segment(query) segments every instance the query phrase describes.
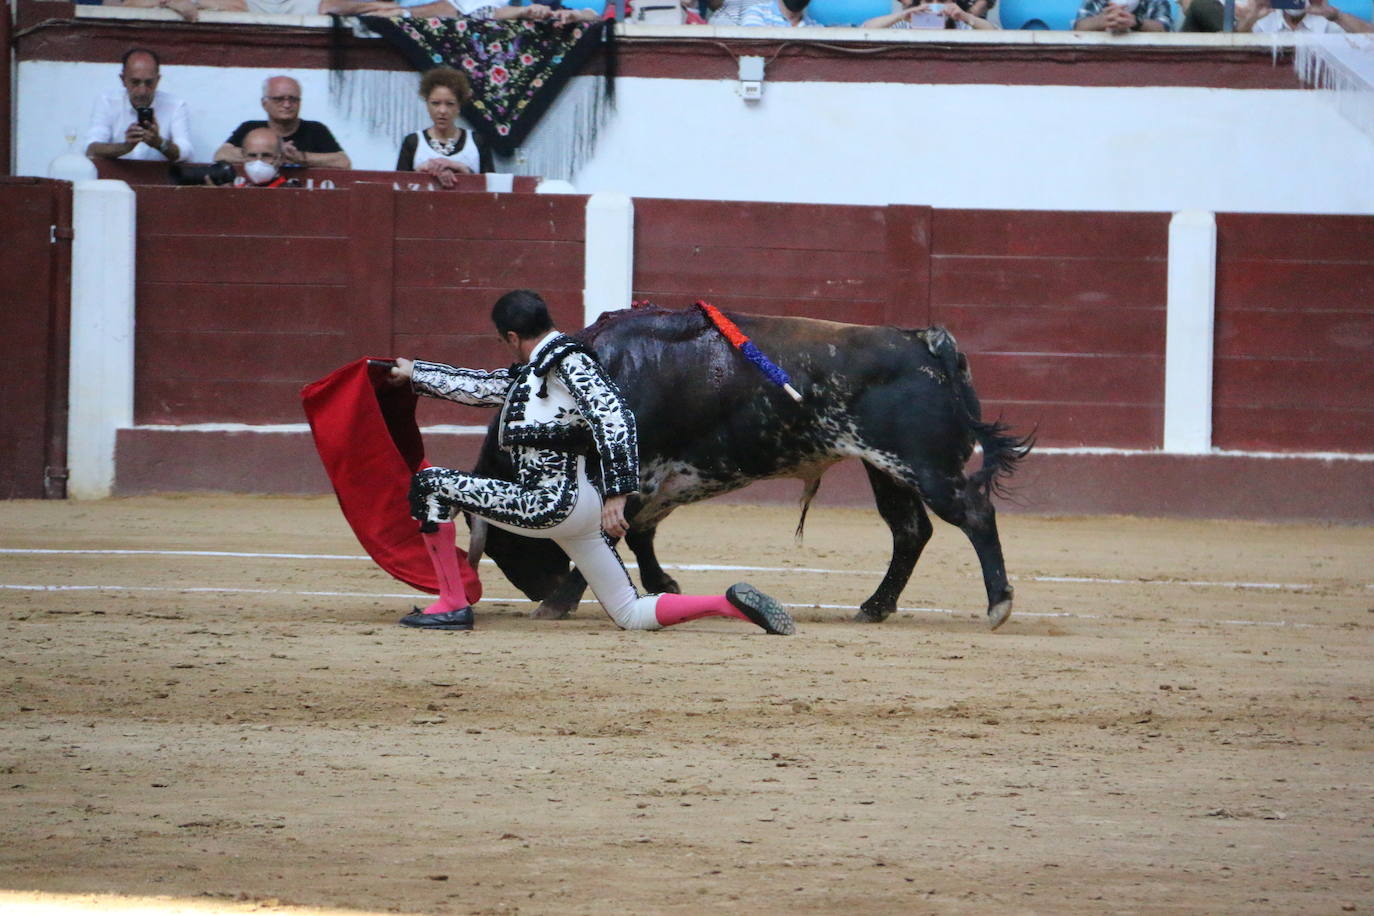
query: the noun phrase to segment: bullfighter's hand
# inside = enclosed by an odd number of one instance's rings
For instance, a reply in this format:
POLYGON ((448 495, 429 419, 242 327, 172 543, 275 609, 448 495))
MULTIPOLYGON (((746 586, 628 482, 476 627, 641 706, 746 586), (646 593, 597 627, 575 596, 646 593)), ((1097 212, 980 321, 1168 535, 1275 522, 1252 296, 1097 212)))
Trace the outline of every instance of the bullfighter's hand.
POLYGON ((603 531, 610 536, 619 538, 624 536, 629 528, 624 513, 627 496, 623 494, 606 498, 603 506, 601 524, 603 531))
POLYGON ((398 357, 389 372, 388 382, 397 387, 408 384, 412 380, 414 363, 410 359, 398 357))

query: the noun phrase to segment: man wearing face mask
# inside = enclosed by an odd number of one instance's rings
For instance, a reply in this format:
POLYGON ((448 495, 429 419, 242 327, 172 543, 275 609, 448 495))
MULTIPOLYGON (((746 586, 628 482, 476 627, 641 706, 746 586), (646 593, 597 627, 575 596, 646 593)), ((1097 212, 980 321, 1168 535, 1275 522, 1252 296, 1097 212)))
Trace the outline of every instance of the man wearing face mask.
POLYGON ((1327 0, 1309 0, 1302 8, 1277 10, 1272 8, 1267 0, 1256 0, 1247 14, 1237 18, 1236 31, 1262 33, 1292 32, 1323 33, 1374 32, 1374 25, 1331 6, 1327 0))
POLYGON ((154 51, 134 47, 124 54, 119 78, 123 89, 109 91, 98 100, 93 110, 86 135, 86 154, 93 158, 163 161, 187 161, 192 153, 188 121, 188 106, 185 101, 159 90, 160 60, 154 51))
POLYGON ((1124 34, 1132 31, 1153 32, 1167 32, 1173 29, 1173 20, 1169 0, 1092 0, 1086 0, 1079 10, 1073 28, 1077 31, 1106 31, 1113 34, 1124 34))
POLYGON ((281 140, 274 130, 265 127, 252 130, 243 139, 243 161, 241 167, 247 181, 242 187, 274 188, 279 187, 300 187, 299 182, 282 176, 279 171, 283 156, 281 140))
POLYGON ((805 12, 810 0, 769 0, 747 8, 740 17, 739 26, 806 27, 824 27, 821 23, 805 12))

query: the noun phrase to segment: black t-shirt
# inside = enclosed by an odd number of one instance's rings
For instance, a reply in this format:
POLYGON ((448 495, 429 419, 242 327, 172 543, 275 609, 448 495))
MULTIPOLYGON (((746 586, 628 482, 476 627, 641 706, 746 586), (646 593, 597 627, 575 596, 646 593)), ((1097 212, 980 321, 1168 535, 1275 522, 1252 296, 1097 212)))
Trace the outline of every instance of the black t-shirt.
MULTIPOLYGON (((283 142, 292 142, 301 153, 332 153, 342 151, 340 146, 328 128, 322 123, 317 121, 301 120, 295 133, 281 138, 283 142)), ((270 126, 266 120, 245 121, 235 129, 226 142, 240 148, 246 135, 252 130, 270 126)))

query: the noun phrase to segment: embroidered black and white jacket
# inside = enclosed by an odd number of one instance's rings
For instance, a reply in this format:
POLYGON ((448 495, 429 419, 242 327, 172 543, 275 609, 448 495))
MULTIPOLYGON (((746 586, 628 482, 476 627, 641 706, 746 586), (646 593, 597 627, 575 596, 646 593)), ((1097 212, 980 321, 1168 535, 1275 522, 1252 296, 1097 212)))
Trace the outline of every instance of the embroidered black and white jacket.
POLYGON ((635 418, 620 393, 588 347, 566 335, 551 333, 534 348, 529 363, 508 369, 474 370, 415 360, 412 384, 415 392, 468 405, 502 408, 498 440, 501 447, 512 453, 518 472, 523 466, 548 465, 536 453, 549 451, 593 455, 600 457, 603 494, 609 496, 630 493, 639 489, 638 447, 635 418))

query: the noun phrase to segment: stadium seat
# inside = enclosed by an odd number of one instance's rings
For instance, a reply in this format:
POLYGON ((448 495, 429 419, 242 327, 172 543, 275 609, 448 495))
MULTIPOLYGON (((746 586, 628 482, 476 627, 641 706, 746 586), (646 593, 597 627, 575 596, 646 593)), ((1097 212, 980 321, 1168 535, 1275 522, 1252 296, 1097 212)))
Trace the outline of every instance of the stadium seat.
POLYGON ((810 15, 826 26, 857 26, 869 19, 892 12, 895 8, 891 0, 812 0, 807 10, 810 15))
POLYGON ((1346 13, 1366 21, 1374 20, 1374 0, 1331 0, 1331 5, 1346 13))
POLYGON ((1081 4, 1080 0, 1000 0, 998 5, 1003 29, 1020 29, 1066 31, 1071 30, 1081 4))

